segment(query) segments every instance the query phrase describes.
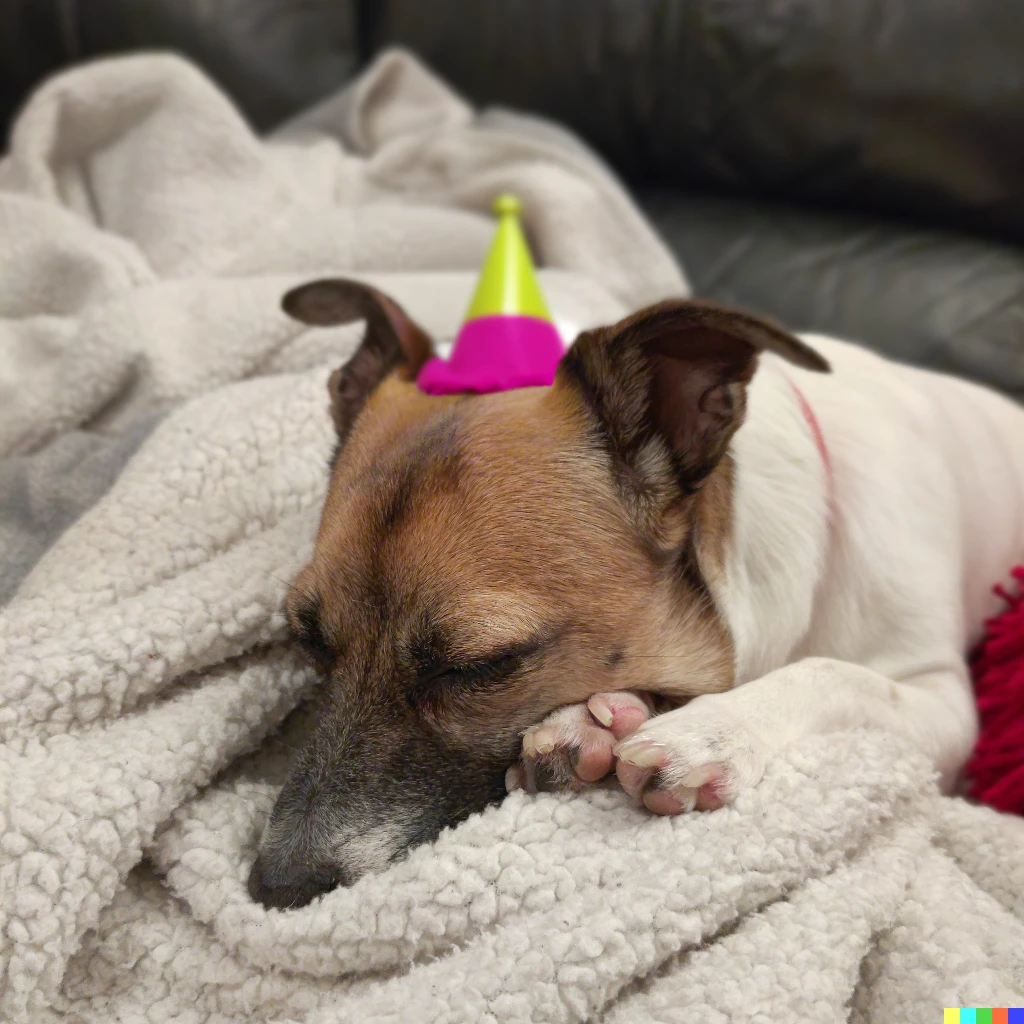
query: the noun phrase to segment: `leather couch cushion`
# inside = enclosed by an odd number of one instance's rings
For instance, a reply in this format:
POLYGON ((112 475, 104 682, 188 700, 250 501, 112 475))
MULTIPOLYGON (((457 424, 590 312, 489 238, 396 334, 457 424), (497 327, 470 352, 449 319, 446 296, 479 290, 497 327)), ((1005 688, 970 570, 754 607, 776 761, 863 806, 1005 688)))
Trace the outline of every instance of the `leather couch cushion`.
POLYGON ((472 100, 543 112, 577 130, 632 181, 891 213, 1024 240, 1024 4, 1006 0, 617 0, 555 0, 527 5, 517 0, 389 0, 366 5, 368 39, 373 49, 397 42, 413 48, 472 100))
POLYGON ((913 229, 862 218, 825 215, 749 202, 702 199, 655 191, 642 194, 640 203, 684 266, 696 294, 770 315, 794 330, 811 330, 862 343, 892 358, 976 379, 1024 400, 1024 251, 949 233, 913 229))

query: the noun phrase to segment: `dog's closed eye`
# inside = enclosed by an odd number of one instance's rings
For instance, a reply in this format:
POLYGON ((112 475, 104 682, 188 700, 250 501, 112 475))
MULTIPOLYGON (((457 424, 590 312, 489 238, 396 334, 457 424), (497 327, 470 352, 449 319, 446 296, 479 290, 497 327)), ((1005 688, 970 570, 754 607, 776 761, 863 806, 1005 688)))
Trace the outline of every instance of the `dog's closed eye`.
POLYGON ((461 663, 438 661, 422 665, 414 684, 408 693, 409 702, 414 705, 432 704, 448 698, 464 697, 500 685, 510 679, 520 671, 529 657, 539 650, 541 643, 532 642, 499 652, 487 657, 461 663))
POLYGON ((520 667, 524 656, 520 653, 505 653, 489 659, 470 663, 449 665, 433 672, 428 678, 432 683, 450 683, 464 686, 498 681, 510 675, 520 667))

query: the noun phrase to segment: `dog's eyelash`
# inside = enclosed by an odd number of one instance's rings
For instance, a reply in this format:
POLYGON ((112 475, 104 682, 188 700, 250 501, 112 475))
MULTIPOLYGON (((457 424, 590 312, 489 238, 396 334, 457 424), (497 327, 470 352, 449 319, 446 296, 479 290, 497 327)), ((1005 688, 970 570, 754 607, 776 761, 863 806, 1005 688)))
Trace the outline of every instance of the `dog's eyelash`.
POLYGON ((432 677, 435 682, 446 681, 455 682, 463 685, 496 682, 510 675, 520 667, 523 657, 521 653, 511 653, 488 661, 459 665, 448 666, 435 672, 432 677))
POLYGON ((543 634, 512 646, 489 657, 461 663, 443 654, 451 647, 439 642, 432 645, 419 643, 414 662, 419 664, 415 683, 407 693, 407 699, 412 706, 439 706, 447 700, 455 700, 502 685, 517 674, 528 662, 552 641, 552 634, 543 634))
POLYGON ((421 670, 418 682, 409 695, 410 702, 431 704, 447 696, 458 697, 489 688, 513 675, 520 669, 527 654, 526 650, 517 650, 488 660, 462 664, 437 664, 421 670))

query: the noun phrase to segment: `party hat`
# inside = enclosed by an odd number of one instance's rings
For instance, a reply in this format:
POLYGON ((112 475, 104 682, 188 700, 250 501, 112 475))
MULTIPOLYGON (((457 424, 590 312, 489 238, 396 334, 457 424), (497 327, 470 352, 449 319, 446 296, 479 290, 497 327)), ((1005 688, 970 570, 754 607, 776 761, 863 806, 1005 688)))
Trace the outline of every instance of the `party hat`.
POLYGON ((433 357, 423 366, 417 381, 419 388, 428 394, 487 393, 525 387, 550 385, 565 349, 542 294, 519 221, 520 203, 513 195, 502 195, 493 203, 499 224, 473 297, 448 361, 433 357))

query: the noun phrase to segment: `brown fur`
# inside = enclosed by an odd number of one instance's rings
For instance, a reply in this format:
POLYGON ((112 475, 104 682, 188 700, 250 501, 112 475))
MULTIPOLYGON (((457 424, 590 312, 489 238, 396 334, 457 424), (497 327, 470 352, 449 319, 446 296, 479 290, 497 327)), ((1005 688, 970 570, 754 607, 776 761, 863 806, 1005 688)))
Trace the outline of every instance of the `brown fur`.
MULTIPOLYGON (((687 551, 674 578, 644 552, 617 500, 603 458, 583 442, 579 408, 563 390, 525 390, 465 400, 426 398, 411 385, 388 382, 369 403, 363 422, 335 466, 314 559, 296 582, 288 608, 318 603, 321 631, 331 649, 345 653, 358 647, 361 637, 372 637, 396 649, 412 647, 421 619, 428 616, 440 632, 447 658, 461 664, 478 663, 507 648, 540 641, 544 655, 510 684, 475 691, 470 701, 456 688, 439 688, 422 706, 437 726, 474 745, 496 742, 504 752, 508 733, 515 736, 552 709, 613 688, 640 688, 682 697, 730 685, 731 647, 704 589, 694 551, 687 551), (397 478, 412 457, 417 465, 414 495, 397 521, 390 514, 397 478), (366 592, 379 587, 393 588, 395 605, 405 610, 367 623, 366 592)), ((708 536, 713 563, 721 561, 725 533, 720 517, 728 504, 728 472, 723 472, 713 488, 688 498, 679 518, 708 536)), ((412 662, 401 680, 407 696, 417 685, 412 662)))
POLYGON ((289 622, 326 677, 321 721, 283 791, 251 883, 256 897, 278 906, 300 901, 363 870, 344 863, 346 845, 359 850, 358 828, 396 827, 395 853, 501 796, 505 771, 518 756, 521 733, 554 709, 613 689, 643 690, 678 700, 733 685, 731 639, 710 598, 706 578, 723 571, 729 534, 733 469, 725 448, 743 416, 744 390, 761 347, 781 348, 806 363, 814 361, 794 338, 751 318, 689 303, 666 304, 579 339, 564 360, 554 386, 479 396, 427 397, 411 383, 430 350, 393 301, 374 313, 380 297, 345 282, 335 294, 329 281, 292 293, 285 307, 320 324, 366 315, 368 339, 331 385, 334 416, 344 443, 335 462, 313 558, 297 579, 288 602, 289 622))

